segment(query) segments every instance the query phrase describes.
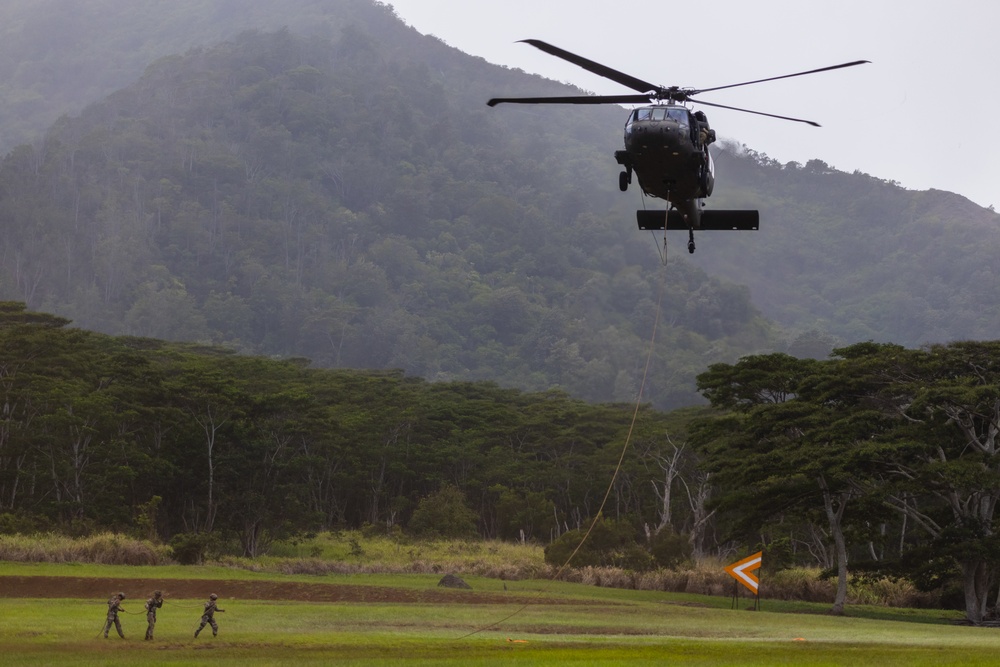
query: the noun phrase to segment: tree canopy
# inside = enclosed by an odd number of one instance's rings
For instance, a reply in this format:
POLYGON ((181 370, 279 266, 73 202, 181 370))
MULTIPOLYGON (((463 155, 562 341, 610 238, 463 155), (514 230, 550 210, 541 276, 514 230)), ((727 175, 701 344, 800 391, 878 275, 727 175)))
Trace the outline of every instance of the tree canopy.
POLYGON ((890 344, 859 344, 838 350, 838 356, 827 361, 798 360, 782 355, 745 358, 734 365, 716 364, 698 379, 714 406, 731 410, 722 417, 702 423, 697 440, 711 452, 709 467, 716 472, 722 507, 737 508, 741 524, 758 529, 763 525, 817 525, 819 516, 826 516, 824 549, 830 549, 842 583, 835 608, 842 609, 849 554, 860 561, 859 569, 904 574, 932 586, 942 582, 924 579, 924 572, 951 568, 961 584, 967 617, 975 623, 984 619, 1000 576, 1000 561, 997 557, 997 490, 1000 486, 1000 375, 997 361, 1000 345, 995 342, 961 342, 913 350, 890 344))
MULTIPOLYGON (((95 529, 140 530, 166 540, 180 533, 213 533, 237 539, 248 556, 263 554, 272 541, 317 529, 406 527, 419 534, 469 535, 548 541, 595 514, 624 442, 635 406, 586 403, 557 391, 531 394, 483 382, 429 382, 397 372, 315 369, 300 361, 239 355, 217 348, 131 337, 112 337, 67 327, 64 320, 28 312, 21 304, 5 303, 0 312, 0 515, 21 518, 15 524, 83 533, 95 529)), ((643 469, 665 444, 666 415, 644 407, 642 423, 634 436, 644 452, 624 466, 607 512, 637 524, 657 521, 660 508, 643 469)))
MULTIPOLYGON (((252 353, 306 357, 323 367, 400 368, 428 379, 490 380, 532 391, 557 386, 588 400, 629 400, 637 389, 637 359, 648 336, 659 282, 657 242, 635 233, 633 201, 617 193, 613 152, 620 144, 621 110, 485 109, 486 98, 509 93, 568 94, 572 89, 468 56, 403 24, 387 4, 366 0, 292 0, 280 7, 262 1, 157 3, 99 0, 64 11, 47 2, 9 2, 1 10, 4 40, 0 40, 0 149, 10 150, 0 169, 0 218, 5 230, 0 257, 0 296, 72 319, 77 326, 109 333, 221 344, 252 353)), ((670 251, 663 338, 647 396, 663 409, 697 401, 693 378, 704 364, 772 350, 823 359, 837 345, 868 339, 905 344, 990 337, 1000 316, 989 261, 997 242, 996 215, 947 192, 913 193, 865 174, 841 172, 819 160, 782 165, 751 149, 732 144, 716 152, 718 186, 709 207, 760 208, 765 225, 758 234, 713 235, 691 259, 670 251), (777 332, 761 312, 786 329, 777 332)))

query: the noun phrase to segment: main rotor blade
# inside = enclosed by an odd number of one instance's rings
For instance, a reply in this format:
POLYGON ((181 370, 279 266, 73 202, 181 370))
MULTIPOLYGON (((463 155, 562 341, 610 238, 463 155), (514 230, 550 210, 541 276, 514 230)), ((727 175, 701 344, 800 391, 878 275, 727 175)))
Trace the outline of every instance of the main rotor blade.
POLYGON ((859 60, 851 62, 807 71, 756 80, 716 87, 693 90, 690 94, 695 94, 754 84, 776 80, 806 75, 864 64, 872 62, 867 60, 859 60))
POLYGON ((614 81, 639 92, 647 92, 660 89, 658 86, 569 52, 539 40, 528 39, 520 41, 531 45, 549 54, 567 61, 595 74, 614 81))
POLYGON ((502 103, 533 104, 649 104, 651 96, 647 95, 635 95, 601 96, 586 96, 546 97, 524 98, 494 98, 487 101, 488 106, 492 107, 502 103))
POLYGON ((698 104, 749 113, 759 115, 780 119, 797 122, 805 123, 815 127, 821 127, 818 123, 808 120, 778 115, 725 105, 697 100, 688 97, 688 101, 698 104))

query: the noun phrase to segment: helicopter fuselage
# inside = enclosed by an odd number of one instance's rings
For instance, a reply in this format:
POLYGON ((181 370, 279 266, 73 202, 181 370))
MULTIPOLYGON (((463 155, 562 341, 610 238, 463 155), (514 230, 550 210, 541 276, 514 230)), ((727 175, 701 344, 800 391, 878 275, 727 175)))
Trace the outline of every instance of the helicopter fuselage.
POLYGON ((666 200, 680 208, 686 208, 685 203, 710 196, 714 185, 714 168, 708 146, 716 136, 709 127, 704 114, 694 114, 682 105, 662 104, 633 109, 624 128, 624 150, 616 152, 615 157, 627 170, 620 184, 624 191, 634 172, 643 192, 648 195, 666 200))

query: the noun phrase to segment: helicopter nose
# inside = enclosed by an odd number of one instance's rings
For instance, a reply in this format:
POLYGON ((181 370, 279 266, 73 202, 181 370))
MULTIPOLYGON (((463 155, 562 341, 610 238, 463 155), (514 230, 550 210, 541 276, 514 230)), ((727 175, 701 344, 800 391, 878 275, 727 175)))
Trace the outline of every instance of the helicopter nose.
POLYGON ((658 151, 667 151, 676 152, 683 140, 685 130, 678 123, 666 120, 656 122, 636 123, 627 137, 627 143, 631 149, 645 151, 649 150, 658 151))
POLYGON ((671 148, 676 147, 679 142, 681 135, 679 126, 674 123, 662 123, 661 127, 654 129, 653 134, 663 148, 671 148))

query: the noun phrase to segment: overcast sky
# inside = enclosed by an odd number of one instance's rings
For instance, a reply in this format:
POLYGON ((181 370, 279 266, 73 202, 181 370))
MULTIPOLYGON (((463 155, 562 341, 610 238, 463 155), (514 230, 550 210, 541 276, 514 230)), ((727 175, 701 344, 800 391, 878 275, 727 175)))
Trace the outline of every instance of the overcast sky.
MULTIPOLYGON (((993 0, 869 0, 805 1, 752 0, 702 0, 696 3, 595 0, 389 0, 402 19, 422 33, 435 35, 448 44, 489 61, 572 84, 599 94, 626 94, 632 91, 515 41, 534 37, 656 84, 706 88, 796 72, 861 59, 871 60, 873 64, 702 95, 707 101, 813 120, 822 128, 702 106, 720 137, 736 140, 783 163, 818 158, 843 171, 859 170, 917 191, 932 188, 957 192, 983 206, 1000 206, 1000 3, 993 0)), ((573 113, 587 114, 587 107, 573 107, 573 113)))

